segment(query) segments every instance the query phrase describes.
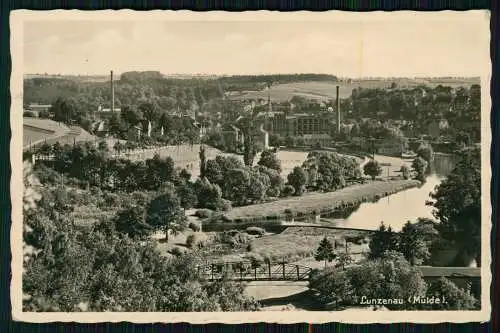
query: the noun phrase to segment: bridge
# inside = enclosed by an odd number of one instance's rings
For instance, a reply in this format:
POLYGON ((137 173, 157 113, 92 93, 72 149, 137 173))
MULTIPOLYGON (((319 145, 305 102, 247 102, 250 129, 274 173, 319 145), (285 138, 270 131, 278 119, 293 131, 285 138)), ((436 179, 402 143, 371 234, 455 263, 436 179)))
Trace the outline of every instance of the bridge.
MULTIPOLYGON (((225 278, 229 280, 249 282, 254 281, 308 281, 312 270, 310 267, 282 262, 273 263, 269 262, 261 263, 249 261, 242 261, 240 262, 215 262, 198 265, 197 268, 199 275, 209 281, 216 281, 225 278)), ((471 290, 475 296, 480 295, 480 285, 481 275, 480 268, 474 267, 447 267, 415 266, 420 270, 422 277, 427 281, 431 281, 441 277, 445 277, 453 282, 461 288, 466 288, 468 284, 471 284, 471 290)))
POLYGON ((282 263, 259 263, 246 261, 240 262, 208 263, 197 267, 199 274, 204 278, 210 281, 215 281, 225 278, 230 280, 249 281, 308 281, 312 269, 309 267, 281 262, 282 263))

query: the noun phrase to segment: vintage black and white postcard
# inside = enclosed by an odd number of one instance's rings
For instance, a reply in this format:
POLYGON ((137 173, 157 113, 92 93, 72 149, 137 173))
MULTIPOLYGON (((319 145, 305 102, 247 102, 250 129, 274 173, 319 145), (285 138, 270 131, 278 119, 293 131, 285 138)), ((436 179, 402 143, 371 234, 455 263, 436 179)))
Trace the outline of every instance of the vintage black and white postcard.
POLYGON ((12 318, 22 321, 248 323, 254 322, 309 323, 339 322, 364 323, 415 322, 422 323, 488 321, 490 316, 491 255, 490 250, 491 213, 489 12, 484 11, 417 13, 278 12, 100 11, 21 11, 11 13, 12 74, 11 78, 12 248, 12 318))

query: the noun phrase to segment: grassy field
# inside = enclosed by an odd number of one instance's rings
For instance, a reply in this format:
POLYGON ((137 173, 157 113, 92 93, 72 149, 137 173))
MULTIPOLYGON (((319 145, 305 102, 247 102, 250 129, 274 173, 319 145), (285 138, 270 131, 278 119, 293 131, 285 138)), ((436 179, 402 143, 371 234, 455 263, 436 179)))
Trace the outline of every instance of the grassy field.
MULTIPOLYGON (((320 267, 324 267, 324 262, 318 262, 312 258, 320 242, 325 236, 336 243, 337 251, 344 251, 345 243, 344 237, 351 237, 364 234, 362 232, 334 230, 315 228, 299 228, 291 227, 279 234, 269 235, 257 238, 253 242, 253 252, 258 254, 264 258, 270 258, 272 262, 283 260, 314 268, 320 267)), ((362 252, 367 250, 365 244, 350 244, 349 245, 351 253, 358 255, 362 252)))
MULTIPOLYGON (((135 161, 153 158, 155 154, 159 154, 162 158, 171 157, 177 167, 184 168, 191 172, 193 177, 196 178, 199 176, 199 156, 200 146, 199 144, 191 145, 184 144, 186 145, 172 146, 165 146, 153 149, 144 150, 139 149, 129 154, 122 153, 118 156, 128 158, 135 161)), ((305 161, 308 153, 299 151, 279 151, 277 154, 278 159, 280 159, 282 164, 282 176, 285 177, 292 171, 295 166, 300 165, 305 161)), ((243 162, 243 156, 229 153, 225 153, 215 148, 206 146, 206 155, 207 159, 215 159, 215 157, 219 155, 226 156, 235 156, 243 162)), ((260 153, 255 156, 254 163, 256 165, 260 158, 260 153)))
POLYGON ((314 210, 327 210, 339 206, 343 203, 356 203, 369 201, 377 197, 381 197, 407 189, 418 186, 420 182, 413 180, 392 180, 390 181, 370 181, 366 184, 354 185, 334 192, 324 193, 313 193, 304 195, 300 197, 294 197, 261 204, 240 207, 236 207, 227 213, 227 217, 233 220, 238 219, 254 219, 278 216, 282 216, 285 209, 289 209, 293 212, 300 213, 309 213, 314 210))
MULTIPOLYGON (((433 87, 440 84, 453 87, 464 86, 469 86, 476 83, 479 84, 479 79, 474 78, 452 79, 439 78, 437 79, 406 79, 405 78, 390 80, 378 80, 372 79, 354 80, 351 82, 326 82, 322 81, 300 82, 273 85, 271 88, 271 99, 278 101, 284 101, 289 100, 294 96, 299 96, 310 99, 314 99, 322 101, 336 97, 336 85, 340 86, 339 90, 340 98, 348 98, 351 94, 353 89, 361 87, 366 89, 385 88, 389 88, 393 82, 396 82, 400 88, 411 88, 420 85, 427 85, 433 87)), ((234 100, 260 98, 267 99, 267 91, 247 91, 237 94, 230 95, 230 98, 234 100)))

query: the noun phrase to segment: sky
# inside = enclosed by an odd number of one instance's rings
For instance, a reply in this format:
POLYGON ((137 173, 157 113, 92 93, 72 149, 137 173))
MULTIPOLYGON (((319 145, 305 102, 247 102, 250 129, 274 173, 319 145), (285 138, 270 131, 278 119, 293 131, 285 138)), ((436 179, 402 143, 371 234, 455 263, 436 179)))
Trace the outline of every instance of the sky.
POLYGON ((417 14, 399 18, 396 13, 388 19, 380 20, 371 19, 370 13, 353 19, 287 20, 270 18, 266 20, 194 20, 143 19, 131 20, 108 19, 101 15, 99 20, 90 19, 68 20, 31 20, 24 22, 23 44, 24 56, 24 73, 74 74, 85 75, 107 75, 111 69, 118 73, 129 71, 155 70, 167 74, 214 74, 317 73, 334 74, 342 77, 451 76, 477 76, 481 74, 488 59, 490 38, 487 19, 478 20, 469 18, 448 20, 436 14, 427 20, 417 14))

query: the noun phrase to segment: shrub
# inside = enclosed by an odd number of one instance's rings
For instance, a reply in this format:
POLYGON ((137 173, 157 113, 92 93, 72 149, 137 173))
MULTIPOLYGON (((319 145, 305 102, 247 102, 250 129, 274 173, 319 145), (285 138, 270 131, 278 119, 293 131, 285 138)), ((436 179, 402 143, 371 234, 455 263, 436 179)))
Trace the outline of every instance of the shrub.
POLYGON ((245 258, 251 262, 252 268, 257 268, 261 266, 264 261, 263 257, 259 254, 251 252, 246 255, 245 254, 245 258))
POLYGON ((184 251, 182 250, 178 247, 175 247, 170 250, 170 252, 171 254, 176 256, 180 256, 184 254, 184 251))
POLYGON ((133 192, 131 196, 134 203, 141 206, 144 206, 148 203, 149 199, 147 194, 143 192, 133 192))
POLYGON ((295 192, 295 190, 293 186, 291 185, 285 185, 285 187, 283 189, 282 193, 284 197, 288 197, 294 194, 295 192))
POLYGON ((189 228, 195 232, 199 232, 201 230, 201 226, 199 224, 192 222, 191 221, 188 225, 189 228))
POLYGON ((239 234, 240 232, 239 230, 233 229, 226 232, 226 233, 232 237, 233 237, 239 234))
POLYGON ((104 206, 111 207, 120 205, 121 201, 119 195, 115 193, 107 192, 105 192, 104 195, 104 206))
POLYGON ((194 215, 199 218, 208 218, 212 216, 212 211, 208 209, 200 209, 196 211, 194 215))
POLYGON ((265 229, 258 227, 249 227, 246 229, 246 233, 248 233, 250 235, 254 235, 263 236, 265 233, 266 232, 265 229))
POLYGON ((191 234, 187 236, 186 241, 186 246, 189 248, 193 248, 196 244, 196 236, 192 234, 191 234))
POLYGON ((402 165, 400 171, 402 173, 402 177, 406 180, 408 180, 410 177, 410 170, 407 165, 402 165))
POLYGON ((364 235, 357 235, 355 236, 346 236, 345 239, 346 242, 355 243, 353 244, 359 245, 363 244, 365 240, 367 242, 364 235))
POLYGON ((373 160, 370 160, 365 164, 363 168, 364 174, 370 176, 372 179, 373 180, 382 173, 382 169, 380 165, 377 161, 373 160))
POLYGON ((231 201, 224 199, 222 199, 220 203, 220 207, 219 208, 221 211, 228 212, 232 209, 231 201))
POLYGON ((227 244, 231 246, 233 248, 241 248, 247 245, 253 239, 247 233, 243 233, 236 230, 230 230, 232 231, 225 232, 218 235, 218 241, 221 243, 227 244))

